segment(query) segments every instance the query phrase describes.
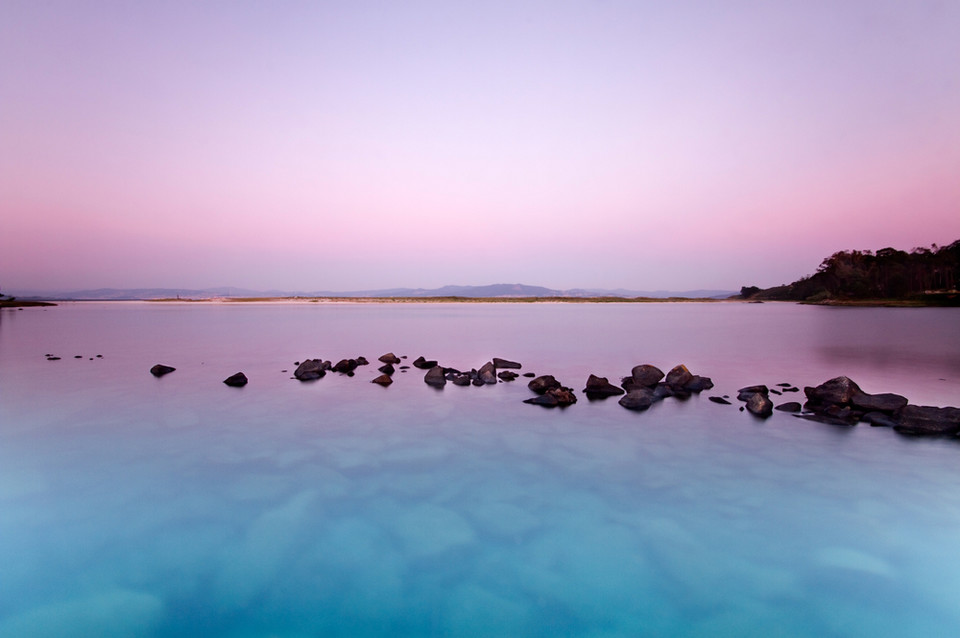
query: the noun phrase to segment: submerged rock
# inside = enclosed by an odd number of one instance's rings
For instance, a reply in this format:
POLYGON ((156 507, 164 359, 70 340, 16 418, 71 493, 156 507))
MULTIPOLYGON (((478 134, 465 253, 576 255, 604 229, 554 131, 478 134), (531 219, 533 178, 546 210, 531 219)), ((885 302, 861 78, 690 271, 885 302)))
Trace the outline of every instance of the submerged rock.
POLYGON ((392 378, 387 374, 381 374, 381 375, 372 380, 371 383, 377 384, 385 387, 389 385, 393 382, 392 378))
POLYGON ((667 373, 665 381, 669 386, 682 388, 693 379, 693 374, 689 371, 685 365, 681 364, 676 366, 667 373))
POLYGON ((552 375, 544 375, 535 378, 528 383, 528 388, 538 394, 543 394, 552 388, 556 388, 561 386, 560 382, 555 379, 552 375))
POLYGON ((358 365, 357 360, 353 359, 342 359, 336 364, 332 368, 334 371, 346 374, 350 373, 354 371, 358 365))
POLYGON ((590 400, 602 399, 611 396, 621 395, 625 393, 624 389, 610 383, 606 377, 600 377, 590 374, 586 382, 586 386, 583 391, 590 400))
POLYGON ((429 368, 424 377, 424 382, 434 387, 443 387, 447 382, 443 368, 435 365, 429 368))
POLYGON ((477 378, 485 384, 493 385, 497 383, 496 366, 491 362, 487 362, 481 367, 477 373, 477 378))
POLYGON ((245 386, 249 382, 246 376, 242 371, 230 376, 223 381, 223 383, 229 386, 234 387, 241 387, 245 386))
POLYGON ((544 406, 545 407, 564 407, 578 402, 572 389, 558 385, 549 388, 541 395, 525 400, 524 403, 544 406))
POLYGON ((960 408, 952 407, 938 407, 907 405, 901 410, 897 419, 897 424, 893 426, 898 433, 916 436, 956 436, 960 430, 960 408))
POLYGON ((429 369, 434 367, 438 365, 438 362, 435 360, 426 360, 423 356, 419 356, 412 364, 415 368, 422 369, 429 369))
POLYGON ((766 418, 771 416, 774 405, 767 395, 759 392, 750 395, 746 402, 746 409, 752 414, 761 418, 766 418))
POLYGON ((802 408, 801 404, 798 402, 787 402, 776 406, 774 409, 780 411, 795 413, 799 413, 802 408))
POLYGON ((698 375, 693 375, 691 379, 683 387, 684 390, 695 393, 699 393, 704 390, 712 389, 714 385, 711 378, 698 375))
MULTIPOLYGON (((172 372, 177 370, 173 367, 161 364, 155 364, 150 370, 151 374, 156 377, 161 377, 172 372)), ((59 360, 59 357, 49 357, 48 355, 48 360, 59 360)))
POLYGON ((710 396, 709 399, 710 401, 718 404, 727 405, 731 405, 730 401, 722 397, 716 396, 710 396))
POLYGON ((855 394, 851 399, 851 405, 866 412, 879 412, 892 413, 902 409, 908 404, 908 399, 900 395, 891 393, 869 394, 861 392, 855 394))
POLYGON ((388 363, 378 368, 378 371, 386 375, 390 375, 394 374, 395 370, 394 365, 388 363))
POLYGON ((323 361, 319 359, 308 359, 299 364, 294 373, 294 377, 301 381, 307 381, 322 378, 326 373, 323 365, 323 361))
POLYGON ((505 370, 498 372, 497 377, 504 381, 512 381, 519 377, 517 373, 507 370, 505 370))
POLYGON ((658 384, 665 376, 663 372, 655 366, 647 364, 642 364, 632 368, 630 378, 633 386, 648 387, 652 387, 658 384))
POLYGON ((647 387, 636 387, 625 394, 618 402, 621 406, 627 409, 638 411, 647 410, 657 399, 653 390, 647 387))
POLYGON ((399 364, 402 360, 392 352, 382 355, 378 359, 379 361, 386 364, 399 364))

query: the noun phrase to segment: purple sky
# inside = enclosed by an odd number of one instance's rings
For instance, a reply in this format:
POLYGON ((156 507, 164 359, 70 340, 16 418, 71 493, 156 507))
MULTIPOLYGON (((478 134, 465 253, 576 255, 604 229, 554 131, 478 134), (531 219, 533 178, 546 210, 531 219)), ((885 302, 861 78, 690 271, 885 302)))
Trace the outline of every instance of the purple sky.
POLYGON ((60 290, 95 287, 236 287, 340 290, 518 282, 547 286, 682 290, 780 284, 814 272, 821 259, 838 250, 946 244, 960 238, 960 1, 624 2, 53 2, 2 0, 0 12, 0 289, 60 290))

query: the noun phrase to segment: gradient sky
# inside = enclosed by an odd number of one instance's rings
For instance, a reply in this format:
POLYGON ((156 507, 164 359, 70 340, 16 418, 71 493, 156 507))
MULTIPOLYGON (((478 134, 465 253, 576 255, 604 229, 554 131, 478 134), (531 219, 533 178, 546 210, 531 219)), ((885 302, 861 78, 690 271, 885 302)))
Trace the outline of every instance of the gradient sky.
POLYGON ((947 244, 960 238, 960 1, 916 1, 460 2, 173 2, 0 0, 0 289, 64 290, 95 287, 235 287, 344 290, 517 282, 560 288, 589 287, 680 290, 781 284, 813 272, 823 258, 838 250, 947 244))

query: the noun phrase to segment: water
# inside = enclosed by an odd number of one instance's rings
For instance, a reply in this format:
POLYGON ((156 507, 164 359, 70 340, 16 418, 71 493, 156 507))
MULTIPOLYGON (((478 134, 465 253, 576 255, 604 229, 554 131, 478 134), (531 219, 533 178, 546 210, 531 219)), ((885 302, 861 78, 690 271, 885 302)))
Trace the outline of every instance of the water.
POLYGON ((78 304, 0 313, 0 636, 855 636, 956 635, 960 630, 960 546, 960 444, 952 441, 908 439, 882 428, 840 428, 798 420, 780 412, 764 422, 706 399, 754 383, 816 384, 845 373, 870 392, 898 391, 919 404, 960 405, 960 340, 955 311, 947 309, 834 309, 775 304, 453 305, 226 304, 78 304), (478 366, 493 356, 515 359, 536 373, 551 373, 579 391, 590 372, 616 379, 640 362, 667 368, 679 363, 713 378, 718 387, 686 402, 668 400, 641 414, 625 411, 612 399, 553 411, 521 404, 530 394, 521 381, 482 388, 428 388, 414 369, 386 389, 372 384, 375 364, 350 378, 334 374, 311 384, 289 380, 295 359, 364 356, 371 360, 390 350, 459 367, 478 366), (242 369, 252 381, 242 390, 223 386, 221 380, 242 369), (178 371, 158 380, 147 372, 154 363, 174 365, 178 371))

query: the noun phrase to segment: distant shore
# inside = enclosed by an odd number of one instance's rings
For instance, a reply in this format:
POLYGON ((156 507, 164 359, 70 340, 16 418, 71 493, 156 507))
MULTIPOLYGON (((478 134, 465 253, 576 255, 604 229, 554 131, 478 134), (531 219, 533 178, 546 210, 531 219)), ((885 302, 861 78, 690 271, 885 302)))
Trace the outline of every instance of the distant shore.
POLYGON ((15 300, 0 300, 0 308, 12 308, 31 307, 52 306, 56 306, 57 304, 49 301, 29 300, 22 300, 24 301, 13 299, 15 300))
POLYGON ((201 299, 167 298, 144 300, 149 302, 168 303, 172 302, 201 303, 206 302, 233 303, 295 302, 300 303, 671 303, 684 302, 713 303, 730 301, 726 299, 671 297, 662 298, 648 297, 565 297, 561 296, 533 297, 474 297, 442 296, 440 297, 225 297, 201 299))

